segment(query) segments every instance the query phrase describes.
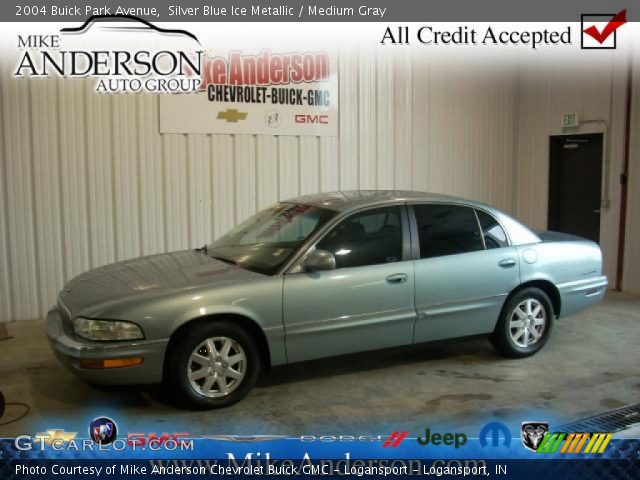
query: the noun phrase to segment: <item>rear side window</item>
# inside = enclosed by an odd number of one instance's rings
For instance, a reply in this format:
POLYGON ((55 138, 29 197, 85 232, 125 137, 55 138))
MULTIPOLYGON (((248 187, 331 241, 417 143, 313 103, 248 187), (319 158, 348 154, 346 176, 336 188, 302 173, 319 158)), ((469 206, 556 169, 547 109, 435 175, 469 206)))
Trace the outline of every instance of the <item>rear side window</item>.
POLYGON ((509 245, 507 237, 505 232, 495 218, 485 212, 476 209, 476 211, 481 228, 484 236, 486 248, 491 249, 507 247, 509 245))
POLYGON ((484 249, 480 232, 474 211, 469 207, 450 205, 414 205, 413 208, 415 213, 419 236, 420 252, 420 258, 428 258, 472 252, 484 249))

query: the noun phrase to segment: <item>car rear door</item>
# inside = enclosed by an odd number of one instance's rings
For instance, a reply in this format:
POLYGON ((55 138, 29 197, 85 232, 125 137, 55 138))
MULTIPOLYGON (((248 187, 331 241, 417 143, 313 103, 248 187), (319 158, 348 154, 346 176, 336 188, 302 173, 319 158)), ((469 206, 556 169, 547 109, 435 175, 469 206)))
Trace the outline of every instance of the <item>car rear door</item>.
POLYGON ((290 273, 285 275, 283 298, 283 318, 286 336, 287 361, 293 362, 379 348, 411 344, 415 317, 413 261, 411 257, 408 219, 405 204, 392 206, 371 208, 353 213, 330 230, 314 248, 330 251, 336 257, 336 270, 290 273))
POLYGON ((417 315, 414 338, 415 343, 454 337, 488 333, 493 330, 506 296, 519 284, 519 269, 517 251, 510 245, 503 228, 490 214, 463 204, 413 204, 409 212, 412 230, 415 263, 415 294, 417 315))

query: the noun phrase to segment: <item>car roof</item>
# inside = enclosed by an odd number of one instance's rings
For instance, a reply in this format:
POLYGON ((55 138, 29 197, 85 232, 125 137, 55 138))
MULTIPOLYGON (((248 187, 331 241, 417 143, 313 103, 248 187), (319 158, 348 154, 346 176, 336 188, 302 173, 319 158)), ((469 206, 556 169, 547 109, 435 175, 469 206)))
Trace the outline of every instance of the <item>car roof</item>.
POLYGON ((377 205, 385 205, 426 202, 464 205, 484 210, 490 213, 500 221, 510 237, 511 245, 522 245, 541 242, 540 238, 529 228, 505 213, 495 208, 477 201, 439 194, 415 191, 393 190, 347 190, 306 195, 284 201, 288 203, 305 204, 333 210, 341 213, 377 205))
POLYGON ((427 192, 399 190, 344 190, 306 195, 286 200, 285 202, 311 205, 342 212, 374 205, 413 202, 425 202, 452 203, 468 205, 484 208, 493 211, 493 208, 481 203, 457 197, 427 192))

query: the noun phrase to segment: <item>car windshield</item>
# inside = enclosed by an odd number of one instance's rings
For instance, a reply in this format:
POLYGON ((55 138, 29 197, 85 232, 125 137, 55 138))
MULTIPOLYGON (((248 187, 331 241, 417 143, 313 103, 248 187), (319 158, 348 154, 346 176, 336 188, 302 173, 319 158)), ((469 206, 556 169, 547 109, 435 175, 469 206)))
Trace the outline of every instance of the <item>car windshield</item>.
POLYGON ((207 246, 207 253, 210 257, 238 265, 247 269, 268 275, 273 275, 285 264, 303 242, 335 215, 334 211, 305 204, 283 203, 277 203, 251 217, 211 244, 207 246))

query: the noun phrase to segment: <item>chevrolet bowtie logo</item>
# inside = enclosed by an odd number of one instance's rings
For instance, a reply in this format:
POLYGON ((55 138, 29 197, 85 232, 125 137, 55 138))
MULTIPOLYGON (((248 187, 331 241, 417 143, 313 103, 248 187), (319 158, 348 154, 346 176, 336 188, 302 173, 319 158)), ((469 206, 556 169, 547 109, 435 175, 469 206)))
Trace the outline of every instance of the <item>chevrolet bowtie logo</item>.
POLYGON ((241 112, 236 109, 228 109, 225 111, 220 111, 217 115, 217 119, 227 120, 227 122, 236 123, 240 120, 245 120, 249 112, 241 112))
POLYGON ((63 442, 68 442, 75 439, 77 434, 76 432, 66 432, 61 429, 50 429, 45 432, 36 433, 34 437, 36 440, 43 441, 47 444, 51 444, 55 440, 59 440, 63 442))

